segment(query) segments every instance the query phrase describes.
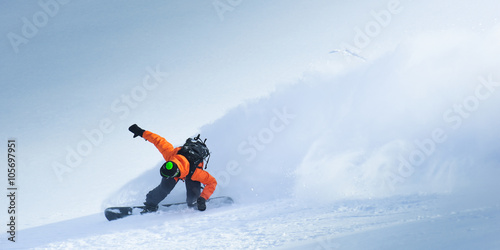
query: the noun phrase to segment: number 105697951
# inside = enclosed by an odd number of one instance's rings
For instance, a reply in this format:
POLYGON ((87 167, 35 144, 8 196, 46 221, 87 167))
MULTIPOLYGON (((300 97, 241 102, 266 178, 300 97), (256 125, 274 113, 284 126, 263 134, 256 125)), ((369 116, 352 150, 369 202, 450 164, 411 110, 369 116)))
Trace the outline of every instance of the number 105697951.
POLYGON ((8 155, 7 159, 8 169, 8 180, 9 186, 15 186, 16 176, 16 140, 14 139, 9 139, 8 142, 8 147, 7 151, 8 155))

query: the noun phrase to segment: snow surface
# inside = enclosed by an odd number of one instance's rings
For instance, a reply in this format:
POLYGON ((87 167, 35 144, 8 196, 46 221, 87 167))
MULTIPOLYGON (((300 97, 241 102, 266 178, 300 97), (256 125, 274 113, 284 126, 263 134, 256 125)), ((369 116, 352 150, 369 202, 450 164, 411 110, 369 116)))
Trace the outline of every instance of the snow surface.
MULTIPOLYGON (((287 249, 500 249, 500 199, 499 194, 500 152, 500 76, 497 69, 500 64, 500 3, 496 1, 367 1, 344 3, 335 1, 176 1, 110 1, 60 2, 28 42, 14 49, 8 37, 12 32, 22 36, 24 20, 43 17, 44 4, 56 1, 0 3, 0 29, 5 36, 0 63, 2 141, 15 137, 18 142, 16 243, 7 240, 7 225, 0 237, 0 249, 248 249, 278 248, 287 249), (142 204, 145 194, 160 182, 158 171, 162 157, 151 144, 131 135, 127 128, 133 122, 180 145, 188 136, 201 132, 212 152, 208 170, 220 183, 213 196, 233 196, 235 204, 199 212, 184 207, 108 222, 101 213, 105 207, 142 204), (230 9, 221 14, 215 7, 222 3, 230 9)), ((181 182, 164 202, 184 201, 185 192, 181 182)), ((3 225, 9 222, 8 201, 4 195, 0 216, 3 225)), ((4 170, 3 185, 7 187, 7 174, 4 170)))

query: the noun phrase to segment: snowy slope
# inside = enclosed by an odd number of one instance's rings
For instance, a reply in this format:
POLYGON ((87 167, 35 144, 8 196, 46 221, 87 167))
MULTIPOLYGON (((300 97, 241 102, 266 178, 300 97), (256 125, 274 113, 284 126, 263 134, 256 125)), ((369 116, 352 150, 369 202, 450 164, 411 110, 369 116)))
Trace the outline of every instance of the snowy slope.
POLYGON ((449 209, 449 197, 435 196, 399 196, 386 199, 356 200, 342 201, 326 206, 313 206, 288 199, 279 200, 250 205, 237 204, 232 206, 210 210, 203 213, 185 208, 152 215, 133 217, 112 222, 107 221, 99 214, 33 228, 21 231, 19 241, 15 246, 21 248, 33 248, 66 249, 70 248, 171 249, 247 249, 279 247, 289 249, 431 249, 496 249, 500 243, 496 236, 500 231, 497 225, 500 221, 500 207, 474 204, 473 208, 462 206, 449 209))
MULTIPOLYGON (((240 1, 221 17, 213 2, 159 1, 149 4, 115 1, 69 2, 16 53, 8 40, 1 45, 6 57, 0 60, 2 140, 14 137, 19 141, 18 203, 17 240, 9 243, 7 233, 0 234, 0 249, 48 248, 53 249, 155 249, 260 249, 264 248, 305 249, 499 249, 500 202, 497 179, 500 173, 499 142, 500 108, 500 46, 499 2, 482 0, 472 5, 467 1, 365 1, 347 4, 318 0, 314 1, 240 1), (133 139, 126 127, 134 123, 159 134, 178 145, 188 136, 201 132, 213 153, 208 170, 219 181, 214 196, 227 195, 235 198, 235 205, 200 212, 181 207, 155 214, 107 222, 101 211, 107 206, 142 204, 146 193, 160 182, 158 170, 162 157, 151 144, 139 138, 133 139), (59 164, 71 166, 67 172, 57 172, 59 164), (88 151, 74 155, 85 146, 91 145, 88 151), (144 79, 156 80, 144 86, 144 79)), ((35 3, 3 3, 1 29, 3 33, 22 32, 22 17, 31 17, 43 8, 35 3)), ((184 201, 185 191, 181 182, 164 202, 184 201)), ((9 214, 2 212, 0 218, 7 222, 9 214)))

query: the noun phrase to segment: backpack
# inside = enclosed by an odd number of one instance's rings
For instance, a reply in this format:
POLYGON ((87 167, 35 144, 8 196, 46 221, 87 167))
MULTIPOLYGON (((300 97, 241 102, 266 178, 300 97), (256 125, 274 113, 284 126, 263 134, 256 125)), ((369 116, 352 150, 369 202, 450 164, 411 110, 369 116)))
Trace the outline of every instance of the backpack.
POLYGON ((209 162, 210 154, 208 148, 205 143, 207 139, 204 140, 200 139, 200 133, 196 137, 192 138, 188 138, 185 143, 178 152, 178 154, 183 155, 189 161, 190 165, 190 174, 194 173, 199 164, 202 163, 206 158, 205 170, 209 162))

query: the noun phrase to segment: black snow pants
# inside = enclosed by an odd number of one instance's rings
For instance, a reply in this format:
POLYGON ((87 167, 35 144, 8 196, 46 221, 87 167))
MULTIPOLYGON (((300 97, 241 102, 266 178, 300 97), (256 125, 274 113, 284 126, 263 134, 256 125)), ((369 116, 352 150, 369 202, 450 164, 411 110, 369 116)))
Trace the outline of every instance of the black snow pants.
MULTIPOLYGON (((178 182, 173 178, 162 178, 161 183, 155 188, 149 192, 146 196, 146 200, 145 204, 155 206, 159 204, 171 191, 175 186, 178 182)), ((186 194, 187 196, 186 201, 189 207, 192 207, 201 193, 201 183, 197 181, 194 181, 189 178, 185 178, 186 194)))

